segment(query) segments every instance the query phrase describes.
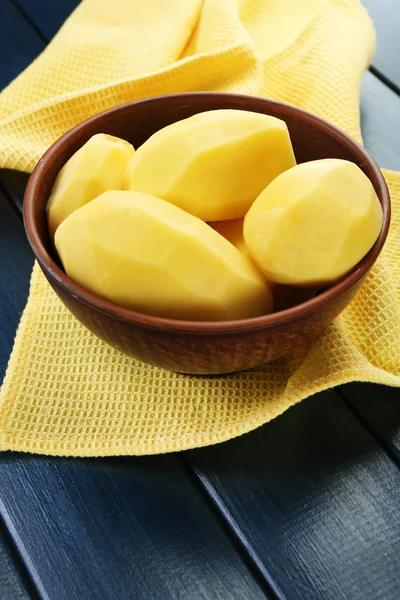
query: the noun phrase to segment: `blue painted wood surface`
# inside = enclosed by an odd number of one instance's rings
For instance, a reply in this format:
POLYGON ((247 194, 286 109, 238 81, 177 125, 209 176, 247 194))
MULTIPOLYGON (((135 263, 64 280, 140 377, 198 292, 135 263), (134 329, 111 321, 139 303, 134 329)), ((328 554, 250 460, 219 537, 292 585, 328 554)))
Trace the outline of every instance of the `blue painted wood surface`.
MULTIPOLYGON (((0 91, 5 87, 24 69, 36 58, 45 47, 46 43, 40 35, 24 17, 18 8, 18 4, 5 0, 0 0, 0 91)), ((21 214, 22 212, 22 199, 28 176, 21 173, 9 170, 0 170, 0 187, 21 214)), ((28 0, 26 8, 40 7, 41 2, 28 0)), ((49 19, 52 24, 55 18, 50 15, 58 14, 58 11, 46 10, 49 19)), ((51 5, 55 8, 63 6, 63 2, 57 3, 51 1, 51 5)))
MULTIPOLYGON (((222 445, 173 456, 100 460, 65 460, 5 453, 0 456, 0 515, 9 531, 0 543, 0 589, 0 600, 29 597, 74 600, 186 598, 270 598, 396 600, 400 597, 400 499, 399 492, 400 428, 399 391, 353 384, 334 393, 324 393, 307 400, 258 431, 222 445)), ((0 176, 3 193, 0 204, 0 370, 5 367, 19 316, 25 302, 32 259, 17 216, 27 176, 5 171, 0 176)), ((0 31, 0 89, 27 65, 51 38, 78 1, 30 0, 0 0, 0 13, 4 31, 0 31)), ((365 145, 382 166, 400 170, 400 98, 372 74, 367 72, 361 91, 361 115, 365 145)), ((395 1, 365 0, 386 15, 378 19, 378 52, 373 66, 382 80, 393 78, 390 87, 397 89, 393 29, 397 16, 395 1)))
POLYGON ((346 398, 348 405, 354 412, 354 413, 365 426, 380 442, 394 461, 400 466, 400 395, 398 389, 381 386, 366 386, 356 383, 345 387, 342 391, 344 398, 346 398))
POLYGON ((373 68, 385 81, 388 85, 394 87, 399 93, 400 89, 400 37, 399 33, 400 23, 400 4, 398 0, 362 0, 362 4, 364 5, 373 21, 376 30, 377 38, 376 52, 373 61, 373 68))
POLYGON ((327 392, 318 395, 291 409, 279 418, 255 432, 224 444, 186 453, 186 457, 203 485, 254 559, 261 573, 274 584, 280 597, 301 600, 309 598, 365 600, 398 600, 400 588, 400 471, 376 440, 336 397, 333 393, 327 392))
POLYGON ((364 145, 377 162, 380 167, 400 171, 400 97, 396 94, 368 70, 365 75, 362 83, 360 105, 361 123, 364 145))
POLYGON ((189 475, 179 456, 90 460, 67 460, 28 456, 15 456, 7 453, 0 456, 0 488, 1 492, 0 515, 13 533, 18 552, 24 557, 33 582, 41 597, 57 600, 109 600, 142 599, 167 600, 171 599, 220 600, 264 599, 271 596, 264 594, 241 555, 203 493, 189 475))
POLYGON ((26 17, 33 27, 39 34, 42 39, 49 41, 56 33, 71 13, 79 5, 79 0, 13 0, 14 5, 19 9, 20 13, 26 17))
POLYGON ((9 549, 3 529, 3 526, 0 526, 0 596, 1 600, 29 600, 29 597, 18 577, 17 578, 15 567, 12 562, 12 558, 8 555, 9 549))
POLYGON ((0 90, 19 74, 22 70, 26 68, 30 63, 43 49, 43 43, 26 20, 21 17, 16 7, 8 0, 0 0, 0 90))
POLYGON ((25 236, 22 224, 4 195, 0 192, 0 317, 0 381, 2 381, 6 366, 9 358, 11 347, 20 318, 28 296, 29 281, 33 263, 33 255, 25 236))

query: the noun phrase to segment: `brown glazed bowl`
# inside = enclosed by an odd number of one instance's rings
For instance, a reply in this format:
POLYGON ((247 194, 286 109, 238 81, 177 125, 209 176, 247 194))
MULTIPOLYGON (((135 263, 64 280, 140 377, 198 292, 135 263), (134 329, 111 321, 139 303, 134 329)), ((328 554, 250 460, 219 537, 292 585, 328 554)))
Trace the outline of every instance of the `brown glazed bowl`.
POLYGON ((381 250, 388 232, 390 217, 390 199, 383 176, 374 161, 362 147, 344 132, 320 118, 295 107, 261 98, 219 93, 187 93, 151 98, 119 106, 90 118, 72 129, 55 142, 40 160, 29 181, 24 199, 24 219, 27 236, 44 274, 57 295, 73 314, 91 331, 114 347, 142 361, 178 372, 193 374, 220 374, 249 369, 276 359, 290 352, 305 341, 317 337, 345 307, 356 293, 381 250), (383 208, 384 220, 382 231, 375 245, 351 273, 342 280, 314 298, 294 307, 272 314, 244 320, 225 322, 194 322, 173 320, 151 316, 129 310, 96 296, 71 280, 62 269, 48 235, 45 207, 58 172, 65 163, 94 133, 105 133, 124 138, 137 147, 160 128, 199 112, 226 108, 248 110, 275 116, 282 119, 287 123, 298 162, 333 157, 350 160, 357 164, 372 181, 383 208))

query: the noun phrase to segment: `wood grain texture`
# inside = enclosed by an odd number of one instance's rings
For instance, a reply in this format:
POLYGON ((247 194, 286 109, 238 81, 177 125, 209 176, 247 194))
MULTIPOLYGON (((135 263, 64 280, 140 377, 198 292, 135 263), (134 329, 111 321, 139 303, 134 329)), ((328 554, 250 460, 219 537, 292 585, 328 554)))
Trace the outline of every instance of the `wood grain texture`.
POLYGON ((307 400, 257 431, 222 445, 189 452, 184 455, 200 480, 253 558, 263 576, 274 584, 279 596, 293 600, 315 599, 334 600, 399 600, 400 581, 400 471, 347 408, 334 394, 327 392, 307 400))
MULTIPOLYGON (((29 65, 44 48, 45 44, 38 33, 32 27, 18 10, 17 6, 9 0, 0 0, 0 16, 1 20, 0 35, 0 90, 10 83, 23 69, 29 65)), ((4 190, 15 207, 22 214, 22 207, 23 195, 28 178, 27 174, 9 170, 0 170, 0 187, 4 190)), ((55 2, 51 0, 52 10, 46 10, 49 19, 63 7, 65 2, 55 2), (54 11, 55 6, 59 9, 54 11)), ((36 10, 40 9, 41 3, 28 0, 27 5, 36 10)))
POLYGON ((0 34, 0 90, 2 89, 16 77, 21 71, 27 67, 30 63, 43 49, 43 43, 28 23, 20 14, 13 4, 8 0, 1 0, 0 5, 0 17, 1 21, 0 34))
POLYGON ((0 596, 1 600, 29 600, 29 597, 19 579, 8 553, 6 541, 0 525, 0 596))
MULTIPOLYGON (((33 256, 25 236, 22 224, 2 193, 0 192, 0 326, 0 382, 2 381, 20 316, 25 304, 28 291, 29 281, 33 260, 33 256)), ((13 561, 9 553, 11 549, 3 531, 3 525, 0 518, 0 600, 26 600, 28 596, 25 591, 17 576, 13 561)), ((1 503, 1 485, 0 487, 0 505, 1 503)))
POLYGON ((399 0, 360 0, 367 10, 374 23, 377 39, 376 53, 373 59, 373 66, 390 83, 400 89, 400 38, 399 34, 400 12, 399 0))
POLYGON ((0 169, 0 188, 7 197, 21 219, 22 219, 23 201, 24 192, 29 178, 29 174, 14 170, 4 169, 0 169))
POLYGON ((365 147, 378 163, 382 167, 394 170, 400 170, 400 97, 389 88, 370 72, 366 72, 361 86, 361 126, 365 147))
POLYGON ((396 462, 400 464, 400 390, 383 386, 375 386, 356 383, 341 387, 341 394, 347 401, 354 413, 361 421, 376 437, 387 450, 396 462))
POLYGON ((53 37, 73 10, 78 6, 80 0, 12 0, 26 18, 30 20, 33 25, 44 39, 48 41, 53 37))
POLYGON ((196 487, 188 477, 178 457, 172 455, 152 458, 96 460, 63 460, 1 454, 0 461, 1 516, 14 537, 18 550, 30 567, 32 579, 42 596, 54 600, 94 600, 157 599, 226 600, 260 599, 265 597, 196 487))
POLYGON ((33 255, 26 239, 22 224, 2 193, 0 192, 0 314, 0 382, 2 381, 14 338, 16 329, 28 296, 29 283, 33 262, 33 255))

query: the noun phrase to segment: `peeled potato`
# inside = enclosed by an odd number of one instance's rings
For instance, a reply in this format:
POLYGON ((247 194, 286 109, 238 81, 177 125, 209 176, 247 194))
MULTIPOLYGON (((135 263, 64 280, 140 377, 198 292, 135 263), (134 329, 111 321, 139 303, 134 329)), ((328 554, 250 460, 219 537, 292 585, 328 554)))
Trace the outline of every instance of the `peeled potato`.
POLYGON ((67 162, 59 172, 52 190, 47 206, 47 211, 50 233, 52 237, 62 221, 75 210, 91 201, 105 191, 111 189, 124 189, 124 173, 128 164, 134 153, 134 147, 124 140, 105 134, 96 134, 89 139, 67 162))
POLYGON ((247 247, 245 243, 243 231, 244 221, 243 217, 238 219, 233 219, 229 220, 221 221, 210 222, 209 225, 232 244, 243 254, 248 255, 248 251, 247 247))
POLYGON ((301 164, 278 176, 260 195, 247 213, 244 223, 244 237, 251 256, 268 279, 278 283, 301 285, 325 285, 335 282, 353 268, 371 248, 379 235, 383 221, 382 209, 371 182, 358 166, 348 161, 337 159, 324 159, 301 164))
MULTIPOLYGON (((316 290, 308 287, 290 286, 270 282, 270 287, 273 298, 274 311, 277 312, 300 304, 310 299, 316 295, 316 290)), ((250 255, 244 239, 243 229, 244 227, 244 218, 215 222, 211 222, 210 225, 238 249, 244 256, 250 257, 250 255)))
POLYGON ((177 207, 160 199, 140 193, 125 191, 108 191, 90 203, 72 213, 58 228, 55 235, 55 245, 67 274, 74 280, 91 291, 122 306, 153 315, 186 320, 231 320, 257 316, 272 311, 272 299, 268 284, 253 264, 207 224, 177 207))
POLYGON ((126 172, 126 188, 154 195, 167 201, 206 221, 233 219, 243 217, 260 192, 279 174, 295 165, 295 159, 287 127, 284 121, 271 116, 240 110, 216 110, 197 114, 162 129, 149 138, 136 152, 130 162, 126 172))

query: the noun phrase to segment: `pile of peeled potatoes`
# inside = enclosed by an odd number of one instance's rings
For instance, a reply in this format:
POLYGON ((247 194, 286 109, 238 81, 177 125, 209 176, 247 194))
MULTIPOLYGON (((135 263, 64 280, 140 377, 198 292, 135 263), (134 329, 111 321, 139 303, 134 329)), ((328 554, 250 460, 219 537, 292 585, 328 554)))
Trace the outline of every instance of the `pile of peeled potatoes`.
POLYGON ((239 110, 216 110, 198 114, 159 130, 136 150, 125 140, 103 134, 94 135, 71 157, 58 174, 47 205, 49 230, 63 266, 69 277, 92 292, 121 306, 152 315, 184 320, 219 321, 256 317, 297 304, 311 297, 319 290, 337 281, 353 268, 371 248, 379 235, 382 224, 382 209, 371 182, 357 165, 341 159, 321 159, 297 165, 286 123, 271 116, 239 110))

